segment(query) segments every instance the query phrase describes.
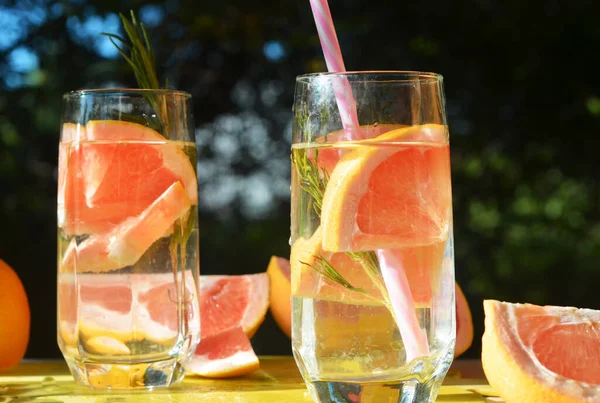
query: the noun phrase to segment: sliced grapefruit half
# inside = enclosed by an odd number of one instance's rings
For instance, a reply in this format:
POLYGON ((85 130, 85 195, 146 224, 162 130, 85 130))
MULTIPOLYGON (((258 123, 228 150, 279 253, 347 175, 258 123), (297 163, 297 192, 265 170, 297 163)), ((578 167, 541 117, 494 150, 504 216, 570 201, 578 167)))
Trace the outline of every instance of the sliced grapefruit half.
POLYGON ((63 125, 61 143, 59 147, 58 202, 58 224, 65 234, 97 234, 113 228, 129 217, 137 216, 168 188, 176 182, 180 182, 184 188, 188 198, 192 204, 197 204, 197 181, 193 165, 184 151, 185 142, 168 141, 158 133, 147 127, 132 122, 110 121, 90 121, 85 126, 68 123, 63 125))
POLYGON ((600 392, 600 311, 570 307, 540 306, 529 304, 515 304, 486 299, 484 303, 485 321, 485 330, 482 340, 482 364, 489 383, 502 399, 508 403, 537 403, 541 402, 564 403, 588 402, 597 401, 600 392))
POLYGON ((324 195, 321 216, 323 231, 323 249, 333 252, 390 249, 435 244, 447 239, 451 215, 451 198, 449 153, 445 126, 431 124, 401 128, 382 134, 373 139, 358 141, 352 144, 364 146, 343 155, 333 169, 324 195), (403 145, 393 144, 402 141, 403 145))

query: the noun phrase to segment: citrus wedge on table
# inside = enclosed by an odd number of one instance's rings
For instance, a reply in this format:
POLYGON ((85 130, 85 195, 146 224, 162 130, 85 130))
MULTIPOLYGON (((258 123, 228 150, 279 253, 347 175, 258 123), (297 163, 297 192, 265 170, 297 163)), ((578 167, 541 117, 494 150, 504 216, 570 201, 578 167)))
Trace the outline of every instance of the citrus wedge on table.
POLYGON ((570 307, 540 306, 529 304, 515 304, 490 300, 485 300, 484 304, 485 318, 485 331, 482 341, 482 362, 485 374, 491 386, 507 403, 533 403, 548 402, 557 403, 594 402, 599 400, 600 392, 600 311, 570 307))
POLYGON ((251 347, 249 339, 256 331, 265 318, 269 302, 269 278, 265 272, 251 275, 229 276, 201 276, 201 289, 199 294, 201 317, 201 340, 192 359, 185 367, 189 373, 207 377, 218 378, 235 376, 255 370, 258 366, 258 360, 251 347))
POLYGON ((193 374, 211 378, 225 378, 239 376, 254 371, 259 368, 259 360, 253 350, 249 339, 240 325, 203 338, 197 348, 191 361, 184 366, 189 374, 193 374))
POLYGON ((65 234, 97 234, 111 229, 130 217, 137 216, 159 197, 167 189, 176 182, 180 182, 184 188, 191 203, 197 205, 197 185, 195 171, 190 159, 184 152, 184 148, 194 146, 180 141, 167 141, 162 135, 147 127, 132 122, 109 121, 89 121, 86 126, 70 123, 64 124, 59 149, 58 200, 58 223, 65 234))
POLYGON ((405 246, 428 245, 446 241, 451 217, 451 197, 449 152, 445 125, 431 125, 412 126, 390 131, 371 139, 351 143, 365 146, 344 154, 339 160, 331 173, 322 203, 321 222, 323 229, 323 249, 330 252, 353 251, 364 251, 380 249, 395 249, 405 246))
MULTIPOLYGON (((270 311, 281 330, 289 337, 291 337, 291 303, 290 296, 291 292, 290 277, 290 262, 286 259, 272 255, 267 269, 271 282, 270 305, 270 311)), ((456 283, 456 343, 454 356, 458 357, 470 347, 473 341, 474 332, 471 312, 466 298, 459 285, 456 283)))
POLYGON ((253 336, 264 319, 268 308, 270 283, 268 276, 264 273, 255 274, 232 276, 234 275, 207 275, 201 276, 200 289, 200 308, 202 312, 202 336, 209 336, 240 325, 246 334, 253 336))

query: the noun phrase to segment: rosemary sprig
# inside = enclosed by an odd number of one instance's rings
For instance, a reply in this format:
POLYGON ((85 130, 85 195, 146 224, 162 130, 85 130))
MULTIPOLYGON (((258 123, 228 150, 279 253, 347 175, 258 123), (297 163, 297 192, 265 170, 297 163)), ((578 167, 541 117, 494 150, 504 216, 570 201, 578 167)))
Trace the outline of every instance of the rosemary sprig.
POLYGON ((299 262, 302 264, 310 267, 326 278, 335 283, 351 291, 358 292, 371 299, 380 303, 384 303, 384 301, 378 298, 371 295, 365 290, 362 288, 356 287, 349 283, 331 264, 331 263, 320 254, 317 256, 315 256, 316 264, 314 265, 304 262, 299 262))
MULTIPOLYGON (((107 36, 111 42, 133 70, 139 87, 143 89, 161 89, 156 71, 155 55, 146 30, 143 23, 137 20, 134 12, 130 10, 131 22, 120 12, 119 15, 126 33, 128 40, 118 35, 110 33, 102 32, 101 35, 107 36)), ((148 93, 146 97, 159 119, 163 133, 167 133, 168 120, 166 104, 163 96, 159 98, 157 94, 152 93, 148 93)), ((168 88, 168 80, 165 80, 165 89, 168 88)))
MULTIPOLYGON (((311 203, 316 214, 320 217, 321 213, 323 197, 329 179, 329 175, 327 171, 323 169, 320 170, 314 162, 309 159, 306 152, 300 153, 292 153, 292 159, 297 171, 297 176, 299 179, 301 188, 311 196, 311 203)), ((318 149, 315 149, 315 156, 314 160, 318 161, 318 149)))
MULTIPOLYGON (((137 20, 134 12, 130 10, 131 23, 123 14, 119 14, 128 40, 118 35, 109 33, 101 33, 109 38, 111 42, 133 70, 139 87, 143 89, 149 89, 156 90, 161 89, 156 71, 155 55, 148 35, 143 23, 137 20)), ((173 233, 170 240, 169 249, 171 256, 176 293, 175 300, 169 293, 169 299, 181 306, 186 310, 189 302, 194 296, 187 295, 186 280, 187 256, 186 249, 189 238, 194 228, 197 216, 196 208, 191 208, 186 219, 177 219, 173 224, 173 233), (183 271, 181 278, 182 283, 180 288, 178 273, 183 271), (179 290, 183 289, 186 295, 182 296, 179 290), (184 270, 177 270, 180 266, 184 270)), ((168 138, 169 119, 165 97, 149 91, 145 96, 158 118, 159 127, 155 128, 168 138)), ((181 316, 179 322, 182 326, 187 327, 187 321, 182 319, 188 313, 178 312, 181 316)), ((147 121, 140 122, 140 116, 127 116, 132 120, 144 124, 151 124, 147 121)), ((168 80, 165 80, 165 89, 168 89, 168 80)), ((178 127, 179 123, 176 119, 173 123, 178 127)))
POLYGON ((364 289, 354 286, 347 281, 320 253, 318 256, 315 256, 316 261, 316 265, 312 265, 308 263, 304 262, 299 262, 302 264, 308 266, 312 268, 316 271, 323 276, 336 283, 343 287, 355 292, 366 293, 364 289))
MULTIPOLYGON (((317 164, 310 159, 307 152, 303 150, 305 152, 297 153, 292 152, 292 159, 301 189, 310 195, 312 208, 319 217, 321 216, 322 203, 324 195, 329 179, 329 175, 327 171, 318 167, 317 164)), ((387 292, 379 269, 377 255, 371 251, 369 252, 347 252, 348 256, 355 261, 361 264, 369 277, 384 297, 387 299, 387 292)), ((324 257, 320 255, 316 257, 317 262, 316 266, 302 263, 309 266, 333 282, 349 290, 362 293, 374 299, 378 299, 371 296, 362 289, 354 286, 347 281, 324 257)), ((314 161, 318 161, 318 149, 314 149, 314 161)))

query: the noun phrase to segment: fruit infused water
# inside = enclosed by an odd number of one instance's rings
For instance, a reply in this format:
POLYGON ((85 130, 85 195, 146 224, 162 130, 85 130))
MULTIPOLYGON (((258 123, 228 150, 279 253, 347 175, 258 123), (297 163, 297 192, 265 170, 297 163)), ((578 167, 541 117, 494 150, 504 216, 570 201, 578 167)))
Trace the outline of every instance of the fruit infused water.
POLYGON ((198 342, 200 330, 197 290, 198 272, 198 251, 196 159, 196 145, 182 136, 172 141, 147 125, 121 120, 89 120, 84 124, 67 122, 63 124, 59 147, 58 206, 58 343, 73 374, 79 383, 101 388, 126 388, 167 386, 182 379, 184 363, 190 358, 198 342))
MULTIPOLYGON (((292 330, 293 350, 301 372, 313 397, 320 402, 346 401, 351 402, 426 402, 434 399, 452 360, 455 340, 454 277, 452 236, 452 206, 448 133, 446 125, 437 123, 409 125, 397 123, 364 125, 359 128, 361 139, 348 141, 346 131, 340 130, 319 135, 313 134, 337 123, 334 115, 328 119, 306 118, 306 109, 296 108, 295 136, 292 148, 292 224, 291 232, 292 330), (408 337, 420 340, 420 351, 409 344, 408 337), (393 278, 405 278, 394 283, 383 275, 386 271, 393 278)), ((321 112, 328 109, 320 92, 321 112)), ((296 95, 305 91, 299 83, 296 95)), ((305 92, 318 93, 322 88, 320 83, 318 89, 305 92)), ((299 77, 310 82, 311 75, 299 77)))

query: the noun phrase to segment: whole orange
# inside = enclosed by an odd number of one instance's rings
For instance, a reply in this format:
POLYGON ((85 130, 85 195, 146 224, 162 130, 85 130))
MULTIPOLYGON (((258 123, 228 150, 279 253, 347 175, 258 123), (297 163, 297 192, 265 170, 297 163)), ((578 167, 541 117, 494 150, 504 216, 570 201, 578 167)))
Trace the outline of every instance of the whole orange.
POLYGON ((19 278, 13 269, 0 258, 0 370, 16 365, 24 356, 29 341, 30 323, 30 313, 28 300, 23 286, 19 278))

